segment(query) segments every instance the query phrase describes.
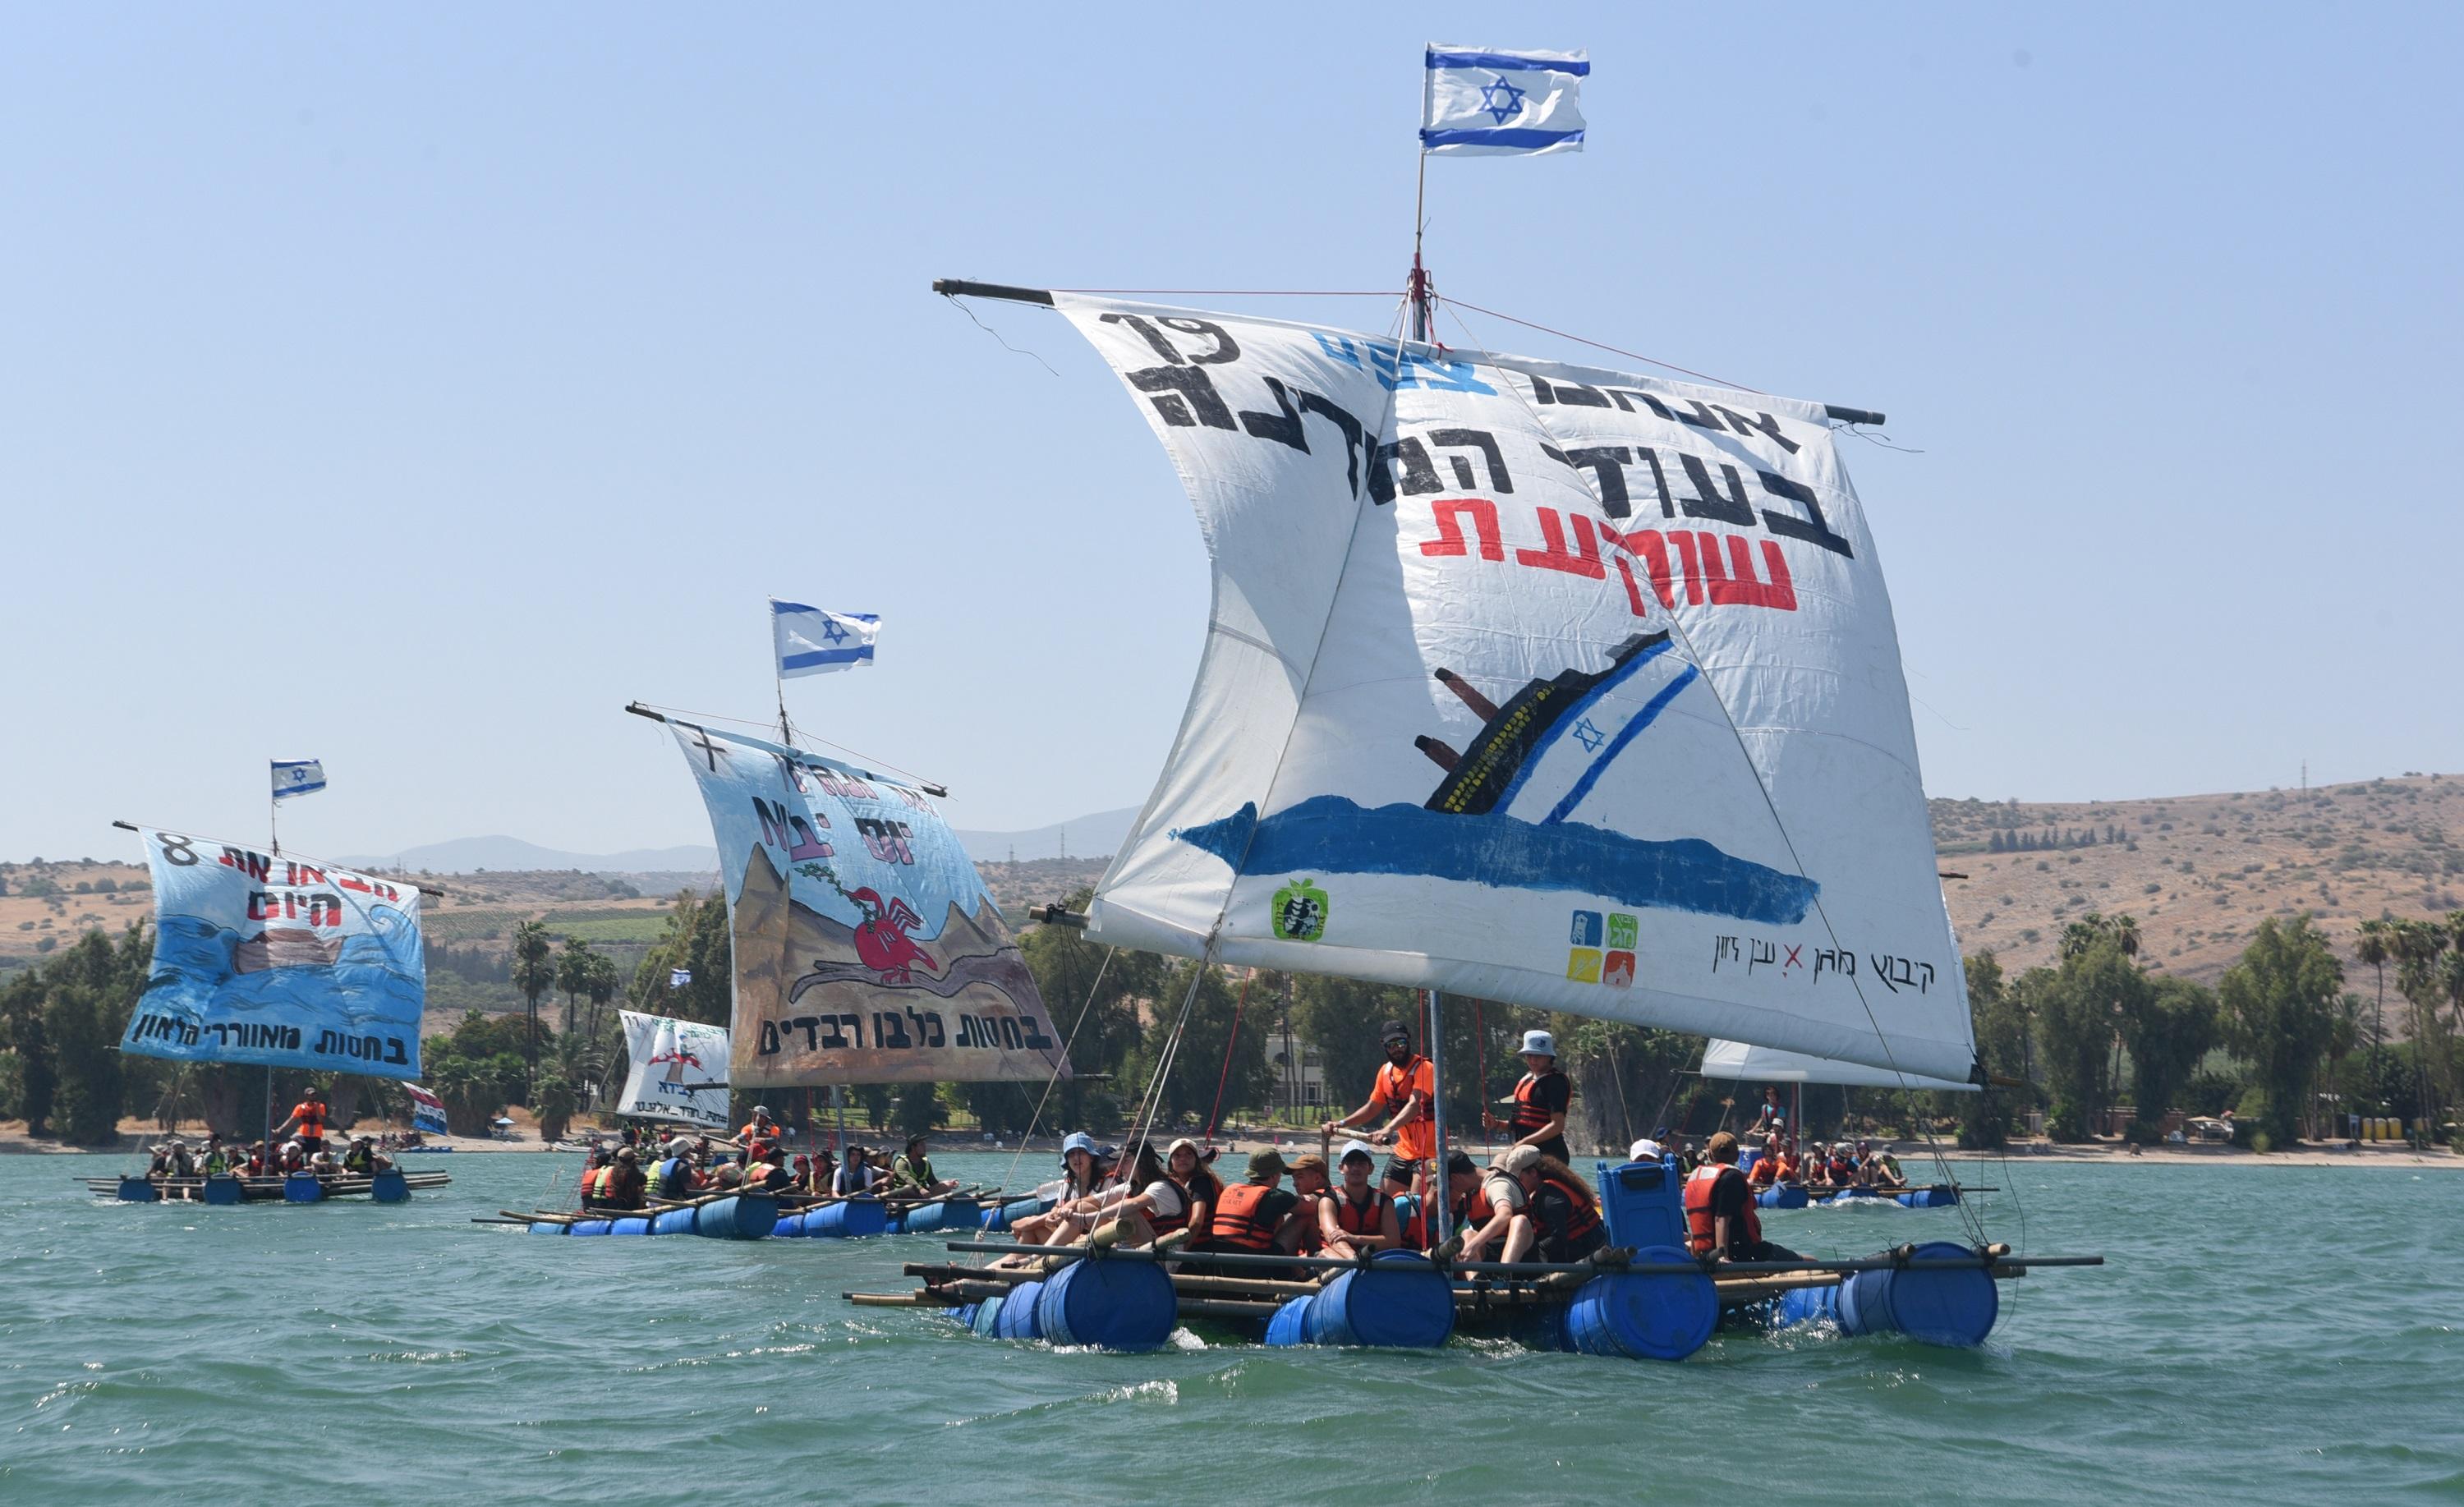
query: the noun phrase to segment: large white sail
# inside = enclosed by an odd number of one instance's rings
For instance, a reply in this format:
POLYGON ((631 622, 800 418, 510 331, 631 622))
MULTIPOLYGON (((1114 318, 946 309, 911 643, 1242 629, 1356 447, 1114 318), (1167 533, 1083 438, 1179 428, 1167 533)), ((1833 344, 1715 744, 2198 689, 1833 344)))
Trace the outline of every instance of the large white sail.
POLYGON ((1214 602, 1199 676, 1166 769, 1090 908, 1090 935, 1133 947, 1443 989, 1962 1080, 1974 1062, 1964 988, 1940 893, 1895 630, 1876 552, 1820 405, 1518 358, 1412 346, 1332 329, 1056 295, 1053 301, 1117 371, 1183 476, 1213 559, 1214 602))
POLYGON ((619 1012, 630 1063, 617 1112, 627 1117, 679 1123, 724 1131, 730 1125, 728 1072, 730 1041, 727 1030, 710 1024, 629 1011, 619 1012))
POLYGON ((1971 1081, 1927 1077, 1750 1045, 1737 1041, 1714 1039, 1706 1044, 1699 1074, 1705 1080, 1752 1083, 1804 1083, 1973 1092, 1981 1086, 1971 1081))

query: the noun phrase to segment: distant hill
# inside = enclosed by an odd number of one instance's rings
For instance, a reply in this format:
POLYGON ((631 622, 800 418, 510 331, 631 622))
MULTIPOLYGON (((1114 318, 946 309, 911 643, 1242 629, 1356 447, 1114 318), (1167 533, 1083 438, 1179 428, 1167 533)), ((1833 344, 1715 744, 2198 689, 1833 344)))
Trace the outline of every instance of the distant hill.
POLYGON ((703 873, 716 870, 715 849, 707 845, 627 851, 613 854, 590 855, 550 849, 510 836, 493 836, 453 840, 385 854, 342 856, 334 862, 364 867, 400 868, 432 874, 576 870, 597 873, 703 873))
POLYGON ((979 864, 997 864, 1015 859, 1022 863, 1065 857, 1098 858, 1115 854, 1128 835, 1140 808, 1129 807, 1084 816, 1049 826, 1010 832, 954 830, 971 857, 979 864))

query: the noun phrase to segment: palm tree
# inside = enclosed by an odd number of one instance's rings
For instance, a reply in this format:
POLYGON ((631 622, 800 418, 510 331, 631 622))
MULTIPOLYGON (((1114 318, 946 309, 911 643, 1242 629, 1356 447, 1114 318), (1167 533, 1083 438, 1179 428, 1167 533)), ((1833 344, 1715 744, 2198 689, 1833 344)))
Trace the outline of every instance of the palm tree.
POLYGON ((575 1031, 577 996, 588 989, 594 955, 581 938, 568 936, 561 954, 557 957, 555 972, 556 986, 565 994, 564 1033, 570 1035, 575 1031))
MULTIPOLYGON (((2431 922, 2400 921, 2395 923, 2393 952, 2398 963, 2399 988, 2411 1009, 2411 1030, 2416 1064, 2416 1094, 2420 1120, 2426 1125, 2431 1117, 2431 1062, 2440 1034, 2433 1029, 2435 1005, 2440 993, 2441 956, 2449 951, 2451 935, 2446 927, 2431 922)), ((2443 1065, 2440 1074, 2442 1084, 2446 1075, 2443 1065)))
POLYGON ((2362 921, 2356 945, 2357 961, 2373 968, 2377 978, 2377 996, 2371 1029, 2371 1080, 2374 1085, 2378 1076, 2378 1059, 2385 1047, 2384 1022, 2385 980, 2386 964, 2394 956, 2392 920, 2383 915, 2381 919, 2362 921))
POLYGON ((538 1056, 538 999, 551 987, 555 974, 550 961, 551 944, 543 921, 532 920, 519 923, 512 936, 512 983, 526 998, 526 1029, 525 1041, 526 1076, 535 1075, 538 1056))

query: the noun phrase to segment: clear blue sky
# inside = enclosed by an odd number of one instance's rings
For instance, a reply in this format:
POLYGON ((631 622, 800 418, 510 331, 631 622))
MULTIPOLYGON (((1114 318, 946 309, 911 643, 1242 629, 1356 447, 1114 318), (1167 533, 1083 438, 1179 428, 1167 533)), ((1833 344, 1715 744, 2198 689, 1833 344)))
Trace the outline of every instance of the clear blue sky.
MULTIPOLYGON (((269 756, 322 756, 334 786, 285 813, 290 845, 332 854, 499 832, 584 852, 707 840, 693 784, 627 698, 760 717, 771 701, 763 599, 772 593, 887 617, 879 668, 792 685, 800 723, 951 783, 961 825, 1018 828, 1141 800, 1181 709, 1206 610, 1202 549, 1169 467, 1111 377, 1050 314, 979 306, 1015 356, 926 289, 935 274, 1072 287, 1395 288, 1407 258, 1420 43, 1591 48, 1585 154, 1431 164, 1431 258, 1442 292, 1774 391, 1887 410, 1903 453, 1848 442, 1891 579, 1931 791, 2052 799, 2179 793, 2464 766, 2456 624, 2459 193, 2459 7, 1563 8, 1510 25, 1458 7, 720 8, 549 6, 20 8, 0 58, 0 532, 2 858, 133 852, 113 817, 260 833, 269 756)), ((1242 306, 1382 326, 1379 304, 1274 301, 1242 306)), ((1578 350, 1474 318, 1483 340, 1539 355, 1578 350)))

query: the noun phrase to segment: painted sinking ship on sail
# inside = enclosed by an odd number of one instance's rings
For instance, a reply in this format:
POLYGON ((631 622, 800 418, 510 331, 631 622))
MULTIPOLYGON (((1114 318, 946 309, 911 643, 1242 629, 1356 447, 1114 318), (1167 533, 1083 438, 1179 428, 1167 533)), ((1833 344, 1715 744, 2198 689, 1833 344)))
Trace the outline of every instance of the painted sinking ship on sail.
MULTIPOLYGON (((419 1077, 425 982, 419 886, 406 880, 358 873, 266 846, 220 841, 187 833, 118 823, 140 838, 149 865, 157 928, 146 988, 131 1012, 120 1050, 181 1062, 263 1067, 266 1127, 274 1124, 273 1075, 277 1070, 304 1072, 321 1083, 342 1074, 409 1081, 419 1077)), ((155 1176, 87 1179, 96 1194, 130 1202, 307 1204, 354 1195, 387 1204, 451 1182, 448 1174, 379 1168, 365 1173, 155 1176)))

